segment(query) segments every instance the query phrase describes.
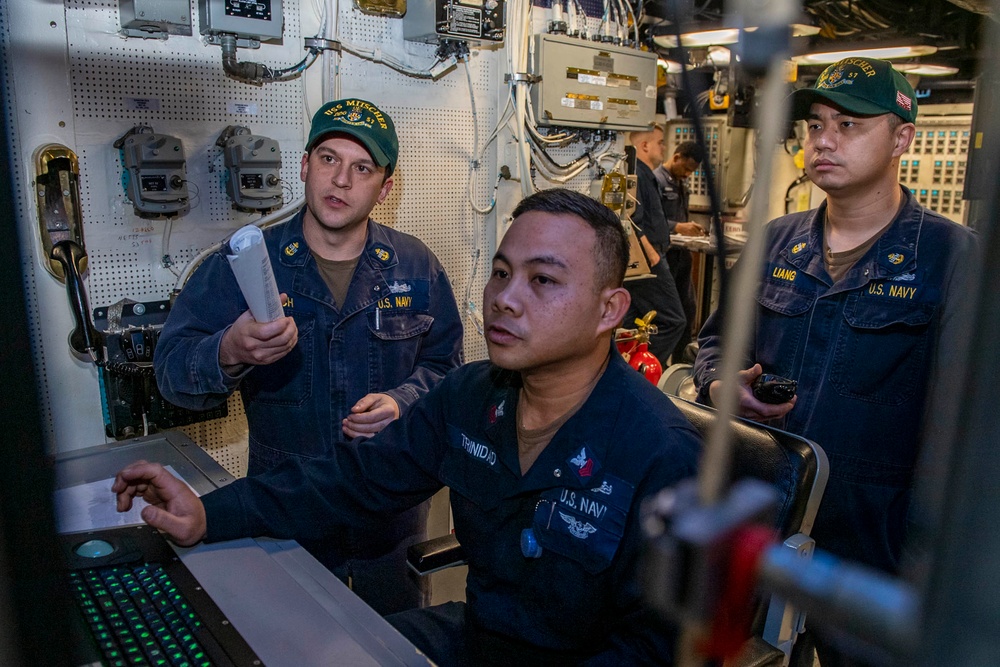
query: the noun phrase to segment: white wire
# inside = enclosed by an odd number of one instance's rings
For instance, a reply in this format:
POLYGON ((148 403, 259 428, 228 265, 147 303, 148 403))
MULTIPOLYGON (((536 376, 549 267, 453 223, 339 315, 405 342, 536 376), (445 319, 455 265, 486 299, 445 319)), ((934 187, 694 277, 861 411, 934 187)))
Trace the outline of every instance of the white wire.
POLYGON ((168 269, 175 277, 180 276, 178 272, 173 266, 169 253, 170 237, 171 237, 174 218, 170 217, 166 220, 161 240, 161 265, 168 269))
POLYGON ((433 68, 441 61, 437 59, 431 65, 424 69, 417 69, 390 54, 386 54, 380 50, 374 50, 363 48, 355 44, 345 41, 340 42, 342 49, 358 57, 378 63, 383 63, 400 72, 408 75, 420 78, 433 78, 433 68))
MULTIPOLYGON (((252 223, 262 229, 283 222, 297 213, 305 203, 305 196, 298 198, 285 207, 260 218, 252 223)), ((224 239, 206 248, 186 264, 181 272, 175 285, 175 292, 181 290, 195 269, 210 255, 221 247, 229 239, 229 234, 224 239)))

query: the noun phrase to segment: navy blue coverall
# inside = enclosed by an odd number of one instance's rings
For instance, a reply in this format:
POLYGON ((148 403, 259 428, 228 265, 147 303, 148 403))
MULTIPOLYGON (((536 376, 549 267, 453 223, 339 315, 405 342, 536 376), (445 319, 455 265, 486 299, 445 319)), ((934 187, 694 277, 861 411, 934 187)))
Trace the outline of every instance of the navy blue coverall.
MULTIPOLYGON (((302 211, 287 223, 265 230, 264 237, 279 291, 289 295, 285 313, 295 319, 299 343, 289 354, 273 364, 251 367, 237 377, 227 375, 218 364, 221 336, 248 307, 222 250, 208 257, 177 298, 160 336, 154 361, 159 389, 168 401, 189 409, 207 409, 224 401, 239 387, 249 426, 249 475, 259 474, 288 458, 307 459, 330 455, 343 438, 342 421, 359 399, 370 393, 388 393, 403 412, 461 362, 463 329, 451 286, 437 258, 420 240, 369 220, 366 241, 343 305, 335 303, 303 236, 302 211)), ((405 547, 424 538, 427 507, 412 508, 386 524, 383 531, 362 537, 347 533, 304 546, 341 579, 351 579, 355 592, 382 614, 416 606, 421 600, 420 586, 410 578, 405 565, 405 547)))
MULTIPOLYGON (((204 497, 208 521, 208 541, 263 535, 312 539, 346 529, 379 529, 381 518, 422 502, 444 485, 450 487, 456 537, 466 550, 469 566, 464 621, 458 633, 441 633, 446 643, 421 646, 419 637, 410 637, 440 665, 582 664, 601 665, 671 664, 672 632, 654 625, 642 605, 636 578, 641 539, 638 507, 642 498, 695 473, 698 434, 663 394, 612 352, 608 367, 583 407, 561 427, 525 476, 520 473, 516 429, 519 376, 480 361, 456 370, 405 415, 370 440, 356 440, 321 459, 290 461, 265 474, 237 481, 204 497), (537 559, 524 556, 520 544, 522 530, 531 528, 543 552, 537 559)), ((397 615, 420 616, 431 624, 436 607, 397 615)))
MULTIPOLYGON (((827 206, 778 218, 767 225, 765 251, 753 338, 742 368, 759 362, 764 371, 799 381, 795 407, 774 425, 816 441, 829 455, 831 474, 812 533, 818 547, 891 573, 897 572, 904 539, 928 386, 939 347, 958 337, 955 314, 977 256, 977 241, 972 231, 920 206, 904 187, 905 204, 887 230, 839 281, 833 285, 824 265, 823 223, 827 206)), ((708 402, 708 384, 719 378, 721 313, 717 310, 702 329, 694 376, 701 402, 708 402)))

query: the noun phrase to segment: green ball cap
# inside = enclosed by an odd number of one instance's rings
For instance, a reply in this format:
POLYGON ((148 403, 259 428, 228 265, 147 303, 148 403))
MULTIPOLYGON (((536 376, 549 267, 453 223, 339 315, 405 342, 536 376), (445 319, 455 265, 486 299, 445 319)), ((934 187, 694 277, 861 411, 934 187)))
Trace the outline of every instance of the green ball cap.
POLYGON ((887 113, 895 113, 907 122, 915 122, 917 114, 917 103, 913 88, 902 74, 893 68, 890 62, 884 60, 852 57, 841 60, 827 67, 820 76, 813 88, 796 90, 792 95, 792 120, 802 120, 808 117, 811 104, 815 102, 827 102, 849 113, 859 115, 879 115, 887 113))
POLYGON ((308 140, 305 151, 309 152, 329 134, 337 133, 349 135, 361 142, 367 149, 378 166, 395 168, 399 152, 397 135, 391 118, 371 102, 354 98, 349 98, 325 103, 314 115, 308 140))

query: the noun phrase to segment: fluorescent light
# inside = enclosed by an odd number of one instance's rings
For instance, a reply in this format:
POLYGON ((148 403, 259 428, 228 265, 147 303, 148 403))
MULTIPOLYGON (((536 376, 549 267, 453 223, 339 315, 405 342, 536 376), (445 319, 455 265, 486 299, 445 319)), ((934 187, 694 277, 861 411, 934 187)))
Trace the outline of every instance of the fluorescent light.
MULTIPOLYGON (((716 45, 726 45, 738 43, 739 39, 739 28, 721 28, 717 29, 688 32, 681 35, 681 44, 686 47, 700 47, 716 45)), ((819 27, 801 23, 790 24, 793 37, 811 36, 820 33, 819 27)), ((677 44, 676 35, 667 34, 653 36, 653 42, 663 48, 675 48, 677 44)), ((752 32, 758 29, 755 25, 743 29, 747 32, 752 32)))
POLYGON ((848 57, 861 57, 887 59, 922 56, 932 54, 937 51, 937 46, 916 44, 917 45, 868 48, 860 48, 805 54, 791 57, 793 61, 800 65, 824 65, 831 64, 848 57))
POLYGON ((795 23, 789 25, 792 29, 792 37, 803 37, 816 35, 821 31, 820 27, 807 24, 795 23))
POLYGON ((723 46, 709 46, 706 61, 711 62, 714 66, 719 67, 728 66, 731 61, 731 50, 723 46))
POLYGON ((914 63, 901 63, 894 65, 895 69, 904 72, 924 76, 948 76, 958 73, 959 68, 950 66, 914 63))
MULTIPOLYGON (((733 44, 739 42, 739 28, 709 30, 681 34, 681 44, 686 47, 701 47, 715 45, 733 44)), ((678 45, 676 35, 666 35, 653 36, 654 43, 663 48, 674 48, 678 45)))
POLYGON ((660 58, 656 61, 659 67, 664 69, 669 74, 677 74, 683 71, 682 65, 676 61, 660 58))

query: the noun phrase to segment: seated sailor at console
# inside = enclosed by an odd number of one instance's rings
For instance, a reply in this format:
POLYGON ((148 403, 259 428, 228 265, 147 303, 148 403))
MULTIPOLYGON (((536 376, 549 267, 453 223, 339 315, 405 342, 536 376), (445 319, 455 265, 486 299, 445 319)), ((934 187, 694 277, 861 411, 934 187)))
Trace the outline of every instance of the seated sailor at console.
POLYGON ((138 495, 150 502, 142 517, 183 545, 257 535, 313 539, 346 528, 378 529, 380 518, 418 504, 444 486, 450 487, 456 534, 468 557, 467 601, 394 614, 387 619, 440 665, 529 664, 626 664, 670 662, 673 640, 642 606, 636 575, 641 539, 638 508, 643 497, 695 474, 698 434, 663 394, 614 354, 612 338, 630 303, 622 284, 628 257, 627 239, 617 216, 593 199, 567 190, 548 190, 522 200, 494 258, 491 276, 483 293, 489 359, 457 369, 397 421, 369 440, 355 440, 324 458, 287 462, 254 478, 241 479, 200 499, 157 464, 139 462, 120 471, 113 486, 121 511, 138 495))

